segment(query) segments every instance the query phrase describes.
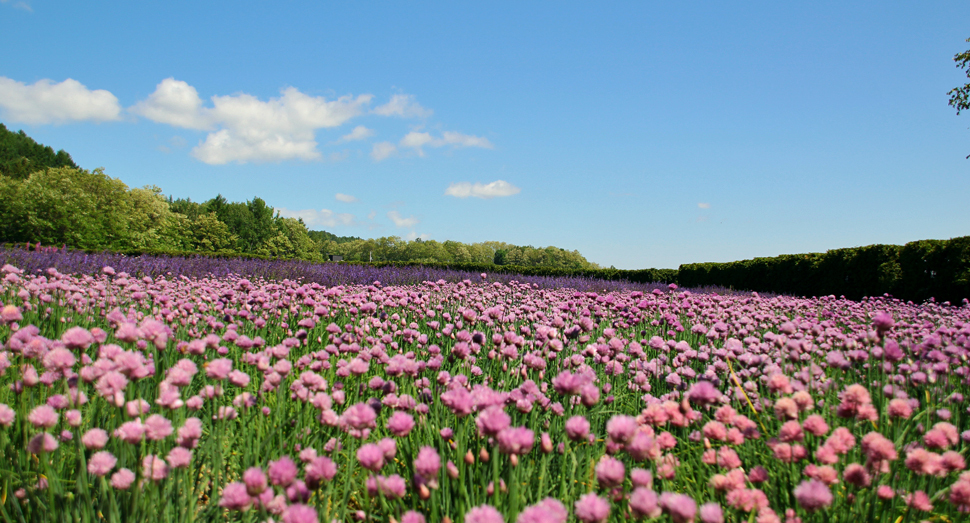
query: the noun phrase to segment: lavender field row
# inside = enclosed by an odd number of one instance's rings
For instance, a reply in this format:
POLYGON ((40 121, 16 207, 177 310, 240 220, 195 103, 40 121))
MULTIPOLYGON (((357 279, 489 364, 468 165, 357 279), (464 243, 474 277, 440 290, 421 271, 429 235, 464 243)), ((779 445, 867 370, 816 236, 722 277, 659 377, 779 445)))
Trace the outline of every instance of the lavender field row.
POLYGON ((966 400, 970 392, 970 308, 933 303, 915 305, 884 297, 857 302, 829 297, 813 299, 708 292, 613 282, 498 279, 489 275, 426 273, 417 268, 351 268, 359 274, 333 272, 336 265, 305 267, 244 260, 130 259, 62 252, 36 258, 6 249, 0 294, 0 513, 4 521, 157 521, 551 523, 641 520, 682 522, 961 521, 970 513, 970 416, 966 400))

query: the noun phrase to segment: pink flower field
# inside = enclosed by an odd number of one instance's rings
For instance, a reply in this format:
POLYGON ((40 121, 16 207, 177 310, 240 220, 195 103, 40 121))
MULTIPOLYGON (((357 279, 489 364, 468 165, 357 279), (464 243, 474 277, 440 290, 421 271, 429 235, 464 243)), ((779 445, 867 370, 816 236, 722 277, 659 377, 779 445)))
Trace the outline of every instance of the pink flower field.
POLYGON ((327 287, 290 280, 134 276, 105 267, 99 274, 25 273, 7 264, 0 275, 0 515, 4 521, 149 521, 538 523, 648 521, 698 522, 963 521, 970 519, 970 472, 965 464, 970 443, 970 305, 905 303, 888 297, 863 300, 701 293, 682 290, 586 292, 480 279, 406 286, 352 285, 327 287))

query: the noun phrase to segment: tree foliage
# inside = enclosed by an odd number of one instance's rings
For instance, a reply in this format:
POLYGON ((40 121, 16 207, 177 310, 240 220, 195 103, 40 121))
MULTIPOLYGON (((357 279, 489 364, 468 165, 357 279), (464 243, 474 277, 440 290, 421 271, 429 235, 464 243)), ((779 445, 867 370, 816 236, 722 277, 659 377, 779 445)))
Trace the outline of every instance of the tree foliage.
POLYGON ((64 167, 78 168, 68 153, 63 150, 55 152, 51 147, 40 144, 25 134, 23 130, 15 133, 9 130, 0 122, 0 175, 18 179, 25 179, 31 172, 45 168, 64 167))
MULTIPOLYGON (((962 111, 970 109, 970 81, 961 87, 957 87, 946 93, 950 96, 949 105, 957 110, 957 116, 962 111)), ((954 55, 954 60, 956 63, 956 67, 965 71, 968 78, 970 78, 970 50, 954 55)), ((970 37, 965 41, 970 42, 970 37)), ((970 154, 966 157, 970 160, 970 154)))

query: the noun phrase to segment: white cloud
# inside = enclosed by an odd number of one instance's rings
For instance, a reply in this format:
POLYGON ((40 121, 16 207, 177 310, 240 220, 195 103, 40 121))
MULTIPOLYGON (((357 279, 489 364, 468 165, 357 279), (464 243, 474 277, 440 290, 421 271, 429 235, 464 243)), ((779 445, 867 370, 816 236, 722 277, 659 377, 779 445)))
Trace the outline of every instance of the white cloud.
POLYGON ((282 89, 280 97, 264 101, 246 93, 233 95, 212 97, 212 107, 205 107, 194 88, 185 82, 169 78, 158 84, 154 93, 131 108, 132 112, 157 122, 192 129, 213 131, 191 152, 197 159, 210 164, 224 164, 229 162, 278 161, 293 159, 312 160, 322 159, 314 137, 315 129, 337 127, 363 112, 364 106, 370 103, 373 95, 343 96, 333 101, 307 95, 292 87, 282 89))
POLYGON ((78 81, 69 78, 59 83, 54 83, 47 78, 29 85, 4 77, 0 77, 0 106, 3 110, 4 118, 10 122, 34 124, 64 123, 74 121, 94 121, 98 122, 116 120, 120 118, 121 108, 116 97, 107 90, 90 90, 78 81))
POLYGON ((428 132, 411 131, 400 140, 399 144, 401 147, 412 148, 420 156, 424 156, 423 147, 426 146, 438 148, 446 146, 459 147, 478 147, 490 149, 494 147, 487 138, 467 135, 461 133, 448 131, 444 132, 440 138, 435 138, 428 132))
POLYGON ((398 94, 392 96, 388 103, 374 108, 373 113, 383 116, 396 116, 408 118, 413 117, 426 118, 432 115, 433 111, 423 107, 415 101, 413 95, 398 94))
POLYGON ((341 193, 336 193, 335 198, 339 201, 347 203, 353 203, 359 200, 354 196, 341 193))
POLYGON ((712 206, 708 203, 703 203, 703 202, 697 204, 698 208, 703 209, 708 209, 712 206))
POLYGON ((327 209, 314 210, 316 209, 293 210, 278 207, 276 209, 281 216, 289 218, 301 218, 309 228, 316 226, 329 227, 358 225, 354 215, 347 213, 336 213, 327 209))
POLYGON ((380 142, 374 144, 370 155, 374 161, 379 162, 387 158, 396 153, 397 149, 395 145, 389 142, 380 142))
POLYGON ((387 216, 394 222, 395 226, 402 228, 413 228, 419 221, 415 216, 411 216, 407 218, 402 217, 400 213, 395 210, 387 212, 387 216))
POLYGON ((413 241, 420 238, 422 241, 430 239, 430 235, 426 233, 423 233, 419 235, 414 231, 412 230, 403 238, 409 241, 413 241))
POLYGON ((362 140, 374 136, 375 132, 371 129, 369 129, 362 125, 356 127, 349 133, 343 136, 334 143, 344 143, 352 141, 362 140))
POLYGON ((474 197, 484 199, 489 199, 495 197, 505 197, 514 195, 519 193, 521 189, 503 180, 498 180, 487 184, 466 182, 452 183, 446 190, 444 194, 460 198, 474 197))
MULTIPOLYGON (((18 1, 13 3, 12 7, 30 12, 33 12, 32 7, 25 1, 18 1)), ((9 0, 0 0, 0 2, 5 4, 9 2, 9 0)))

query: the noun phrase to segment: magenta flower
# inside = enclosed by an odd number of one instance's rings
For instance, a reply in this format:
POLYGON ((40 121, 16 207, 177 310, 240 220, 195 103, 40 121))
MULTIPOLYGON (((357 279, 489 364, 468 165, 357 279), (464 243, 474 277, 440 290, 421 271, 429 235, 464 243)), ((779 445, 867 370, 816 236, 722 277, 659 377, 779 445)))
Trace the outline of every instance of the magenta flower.
POLYGON ((87 431, 81 438, 82 444, 89 450, 101 449, 105 446, 108 440, 108 436, 107 432, 99 428, 94 428, 87 431))
POLYGON ((828 486, 816 479, 812 479, 803 482, 794 489, 794 495, 800 506, 809 512, 813 512, 819 509, 827 507, 831 505, 833 501, 833 496, 828 486))
POLYGON ((527 507, 521 512, 516 520, 516 523, 565 523, 568 518, 568 512, 565 506, 558 500, 548 497, 534 505, 527 507))
POLYGON ((366 483, 368 493, 371 497, 378 495, 378 492, 384 496, 394 500, 403 497, 406 492, 406 481, 400 476, 395 474, 388 477, 378 475, 367 478, 366 483))
POLYGON ((566 421, 565 426, 567 437, 574 441, 580 441, 585 440, 589 433, 590 425, 584 416, 573 416, 566 421))
POLYGON ((115 437, 131 444, 139 443, 144 436, 145 428, 140 420, 135 420, 133 421, 125 422, 114 431, 114 437, 115 437))
POLYGON ((146 439, 155 441, 164 439, 173 433, 173 428, 170 420, 161 415, 155 414, 147 418, 144 423, 144 430, 146 439))
POLYGON ((718 503, 710 502, 702 505, 699 509, 699 515, 702 523, 724 523, 724 518, 722 508, 718 503))
POLYGON ((602 498, 591 492, 580 497, 574 504, 574 515, 581 521, 585 523, 604 523, 609 516, 610 510, 610 504, 606 499, 602 498))
POLYGON ((404 437, 408 435, 415 425, 413 417, 405 412, 397 411, 387 420, 387 428, 395 437, 404 437))
POLYGON ((268 483, 267 478, 262 469, 258 467, 251 467, 245 471, 242 477, 248 495, 255 497, 263 493, 268 487, 268 483))
POLYGON ((341 426, 350 434, 355 437, 362 438, 369 434, 369 430, 375 428, 376 413, 370 406, 365 403, 358 403, 346 409, 340 419, 341 426))
POLYGON ((637 486, 630 495, 629 502, 629 507, 638 518, 645 517, 653 519, 658 517, 662 514, 657 494, 649 488, 644 486, 637 486))
POLYGON ((225 358, 221 358, 210 361, 206 367, 206 375, 210 378, 218 380, 223 380, 227 378, 232 370, 233 363, 231 359, 225 358))
POLYGON ((295 480, 298 472, 297 466, 289 456, 284 455, 280 459, 269 462, 268 470, 268 474, 271 484, 279 486, 286 487, 295 480))
POLYGON ((720 393, 714 385, 708 381, 704 380, 700 380, 692 386, 687 394, 690 402, 702 405, 709 405, 717 402, 721 395, 720 393))
POLYGON ((93 335, 87 330, 81 327, 74 326, 70 328, 62 335, 61 340, 67 348, 74 349, 87 349, 95 340, 93 335))
POLYGON ((632 438, 638 427, 636 419, 630 416, 622 415, 615 415, 607 422, 606 429, 608 435, 615 441, 622 444, 626 443, 632 438))
POLYGON ((439 455, 433 447, 427 446, 422 446, 414 462, 415 472, 423 478, 429 481, 435 480, 438 476, 441 465, 441 460, 439 455))
POLYGON ((420 513, 413 510, 409 510, 403 514, 401 518, 401 523, 426 523, 425 517, 420 513))
POLYGON ((28 452, 38 455, 40 454, 52 452, 58 448, 59 444, 55 438, 50 434, 46 432, 42 432, 32 437, 27 446, 28 452))
POLYGON ((87 471, 91 474, 99 477, 107 475, 114 467, 117 463, 117 458, 109 452, 105 451, 100 451, 91 456, 91 457, 88 461, 87 471))
POLYGON ((326 457, 321 456, 315 458, 308 463, 305 468, 305 480, 309 488, 315 490, 324 482, 329 482, 336 474, 337 468, 333 461, 326 457))
POLYGON ((486 504, 470 509, 465 515, 464 518, 465 523, 505 523, 502 515, 493 507, 486 504))
POLYGON ((58 413, 51 407, 47 405, 41 405, 34 408, 27 417, 28 421, 35 427, 48 429, 53 427, 57 424, 59 417, 58 413))
POLYGON ((7 427, 12 425, 16 417, 16 412, 11 408, 5 404, 0 403, 0 425, 7 427))
POLYGON ((151 479, 155 481, 159 481, 167 477, 169 472, 168 464, 160 457, 149 454, 144 457, 142 461, 142 476, 151 479))
POLYGON ((241 511, 247 510, 252 503, 253 500, 247 492, 246 485, 240 482, 233 482, 226 485, 223 489, 222 497, 219 502, 219 506, 230 510, 241 511))
POLYGON ((384 464, 384 453, 378 445, 373 443, 369 443, 361 446, 357 451, 356 454, 358 460, 363 467, 374 472, 380 471, 384 464))
POLYGON ((503 430, 509 427, 511 423, 511 417, 505 412, 503 408, 498 406, 491 406, 482 411, 476 418, 476 424, 480 433, 487 436, 494 436, 503 430))
POLYGON ((608 455, 604 455, 599 461, 595 467, 595 471, 598 483, 603 488, 611 488, 621 485, 625 477, 625 468, 622 462, 608 455))
POLYGON ((659 503, 663 510, 669 514, 675 523, 685 523, 692 522, 696 514, 697 510, 696 502, 688 495, 665 492, 661 494, 659 503))
POLYGON ((501 452, 507 454, 512 454, 523 455, 530 452, 535 440, 534 432, 524 427, 512 427, 502 430, 496 437, 501 452))
POLYGON ((192 457, 192 451, 182 447, 173 447, 166 457, 169 465, 173 468, 187 468, 191 461, 192 457))
POLYGON ((288 507, 283 514, 282 521, 284 523, 318 523, 318 514, 313 507, 301 504, 295 504, 288 507))

